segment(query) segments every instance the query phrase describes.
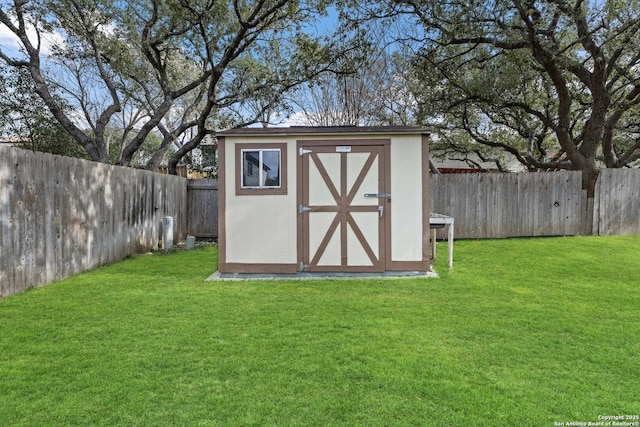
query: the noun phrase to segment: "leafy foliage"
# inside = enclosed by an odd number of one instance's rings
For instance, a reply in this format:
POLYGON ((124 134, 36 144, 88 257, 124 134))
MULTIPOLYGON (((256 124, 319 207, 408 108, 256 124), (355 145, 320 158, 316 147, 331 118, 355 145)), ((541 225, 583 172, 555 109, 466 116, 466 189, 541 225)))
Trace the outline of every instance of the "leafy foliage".
POLYGON ((258 121, 265 110, 279 108, 285 93, 330 67, 337 57, 328 41, 305 33, 305 24, 325 10, 325 2, 306 3, 287 0, 269 0, 261 2, 230 0, 213 2, 194 0, 179 2, 161 0, 121 2, 109 0, 73 0, 34 2, 15 1, 12 5, 4 4, 0 10, 0 22, 16 35, 24 46, 23 55, 16 60, 0 49, 0 59, 11 66, 28 70, 37 92, 53 115, 94 161, 113 161, 111 143, 118 145, 116 164, 128 165, 150 135, 154 133, 162 134, 162 142, 146 164, 153 169, 174 148, 169 160, 170 170, 190 151, 219 129, 258 121), (48 32, 63 33, 66 41, 53 49, 51 56, 44 55, 41 44, 34 43, 28 34, 34 27, 40 36, 48 32), (53 95, 54 90, 59 90, 82 120, 68 114, 53 95), (254 98, 268 101, 258 112, 243 107, 254 98), (118 141, 113 141, 109 129, 123 129, 118 141))
POLYGON ((28 149, 79 158, 87 158, 87 154, 53 118, 40 98, 34 91, 29 76, 22 70, 3 69, 0 73, 0 137, 14 141, 16 145, 28 149))
POLYGON ((393 2, 360 8, 361 16, 371 19, 387 19, 405 23, 402 41, 417 51, 414 57, 415 77, 413 89, 420 106, 419 117, 423 123, 438 129, 441 138, 451 149, 472 150, 481 147, 503 150, 511 154, 530 170, 579 169, 584 171, 586 189, 592 190, 598 167, 623 167, 631 165, 640 158, 640 128, 634 118, 640 101, 640 10, 640 2, 561 0, 497 0, 489 2, 451 0, 444 2, 423 0, 393 2))

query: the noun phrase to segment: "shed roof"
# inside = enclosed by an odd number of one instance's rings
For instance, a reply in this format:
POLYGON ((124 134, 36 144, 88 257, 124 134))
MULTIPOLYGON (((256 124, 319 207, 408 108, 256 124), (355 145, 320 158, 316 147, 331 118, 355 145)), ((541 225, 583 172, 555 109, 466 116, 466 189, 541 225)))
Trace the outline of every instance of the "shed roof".
POLYGON ((236 135, 243 136, 278 135, 293 135, 312 134, 323 135, 346 134, 354 135, 361 134, 417 134, 428 135, 429 131, 423 128, 414 126, 293 126, 289 127, 257 127, 253 128, 249 127, 230 129, 216 133, 220 136, 236 135))

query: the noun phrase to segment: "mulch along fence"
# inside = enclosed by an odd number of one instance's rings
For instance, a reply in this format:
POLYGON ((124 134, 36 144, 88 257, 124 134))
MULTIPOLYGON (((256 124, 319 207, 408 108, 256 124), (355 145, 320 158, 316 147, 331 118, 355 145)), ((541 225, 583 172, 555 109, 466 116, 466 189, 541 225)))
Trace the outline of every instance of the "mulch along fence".
POLYGON ((129 255, 146 252, 158 247, 164 216, 174 217, 174 242, 186 238, 186 203, 187 179, 135 169, 114 166, 14 148, 0 147, 0 297, 19 292, 33 286, 43 285, 109 263, 121 260, 129 255))

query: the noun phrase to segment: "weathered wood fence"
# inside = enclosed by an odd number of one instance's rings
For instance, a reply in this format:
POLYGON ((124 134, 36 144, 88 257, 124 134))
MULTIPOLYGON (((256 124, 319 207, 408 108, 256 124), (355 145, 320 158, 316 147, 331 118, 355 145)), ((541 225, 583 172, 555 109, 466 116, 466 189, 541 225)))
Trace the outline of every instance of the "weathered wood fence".
POLYGON ((186 237, 186 179, 173 176, 33 152, 16 148, 0 147, 0 296, 10 295, 28 288, 52 282, 102 265, 120 260, 131 254, 141 253, 157 247, 161 234, 161 225, 165 216, 174 216, 174 242, 186 237))
MULTIPOLYGON (((174 241, 183 240, 187 234, 210 238, 217 237, 218 188, 215 180, 188 180, 179 177, 67 158, 0 146, 0 297, 60 279, 155 248, 161 238, 161 225, 165 216, 174 216, 174 241)), ((456 238, 482 238, 592 234, 601 235, 640 234, 640 169, 601 170, 594 199, 588 199, 581 187, 581 172, 436 175, 431 176, 431 210, 455 217, 456 238)))
POLYGON ((586 194, 581 188, 581 171, 543 173, 493 174, 453 174, 431 175, 431 208, 433 212, 445 214, 455 218, 455 234, 457 238, 491 238, 532 236, 640 234, 640 170, 636 169, 601 170, 594 199, 587 199, 586 194))
MULTIPOLYGON (((640 169, 609 169, 601 171, 594 199, 587 199, 586 192, 581 189, 581 172, 577 171, 545 173, 491 174, 457 174, 431 175, 431 206, 433 211, 453 216, 456 224, 456 238, 494 238, 535 236, 640 234, 640 169)), ((201 237, 217 237, 217 180, 190 180, 189 185, 189 233, 201 237)))
MULTIPOLYGON (((435 175, 431 177, 431 205, 434 212, 447 214, 456 218, 456 236, 460 238, 491 238, 535 236, 640 234, 640 169, 609 169, 601 171, 594 199, 589 200, 581 187, 581 171, 545 173, 494 174, 457 174, 435 175)), ((216 180, 190 180, 188 184, 188 233, 200 237, 218 237, 217 221, 218 215, 218 185, 216 180)))
POLYGON ((640 169, 607 169, 601 171, 599 176, 594 199, 593 226, 592 233, 598 235, 631 235, 640 234, 640 169))
POLYGON ((205 238, 218 238, 218 184, 217 180, 209 179, 201 179, 199 180, 189 180, 187 186, 187 224, 188 234, 196 237, 205 238))

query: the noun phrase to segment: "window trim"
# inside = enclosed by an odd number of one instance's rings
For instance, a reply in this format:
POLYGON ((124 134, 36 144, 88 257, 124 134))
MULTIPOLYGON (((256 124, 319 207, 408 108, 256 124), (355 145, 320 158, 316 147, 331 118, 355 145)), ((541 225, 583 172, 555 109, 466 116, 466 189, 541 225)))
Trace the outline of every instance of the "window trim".
POLYGON ((235 155, 236 195, 287 195, 287 143, 243 143, 241 144, 235 144, 235 155), (243 187, 242 183, 243 181, 242 169, 243 165, 243 151, 261 151, 264 150, 280 150, 280 187, 243 187))

